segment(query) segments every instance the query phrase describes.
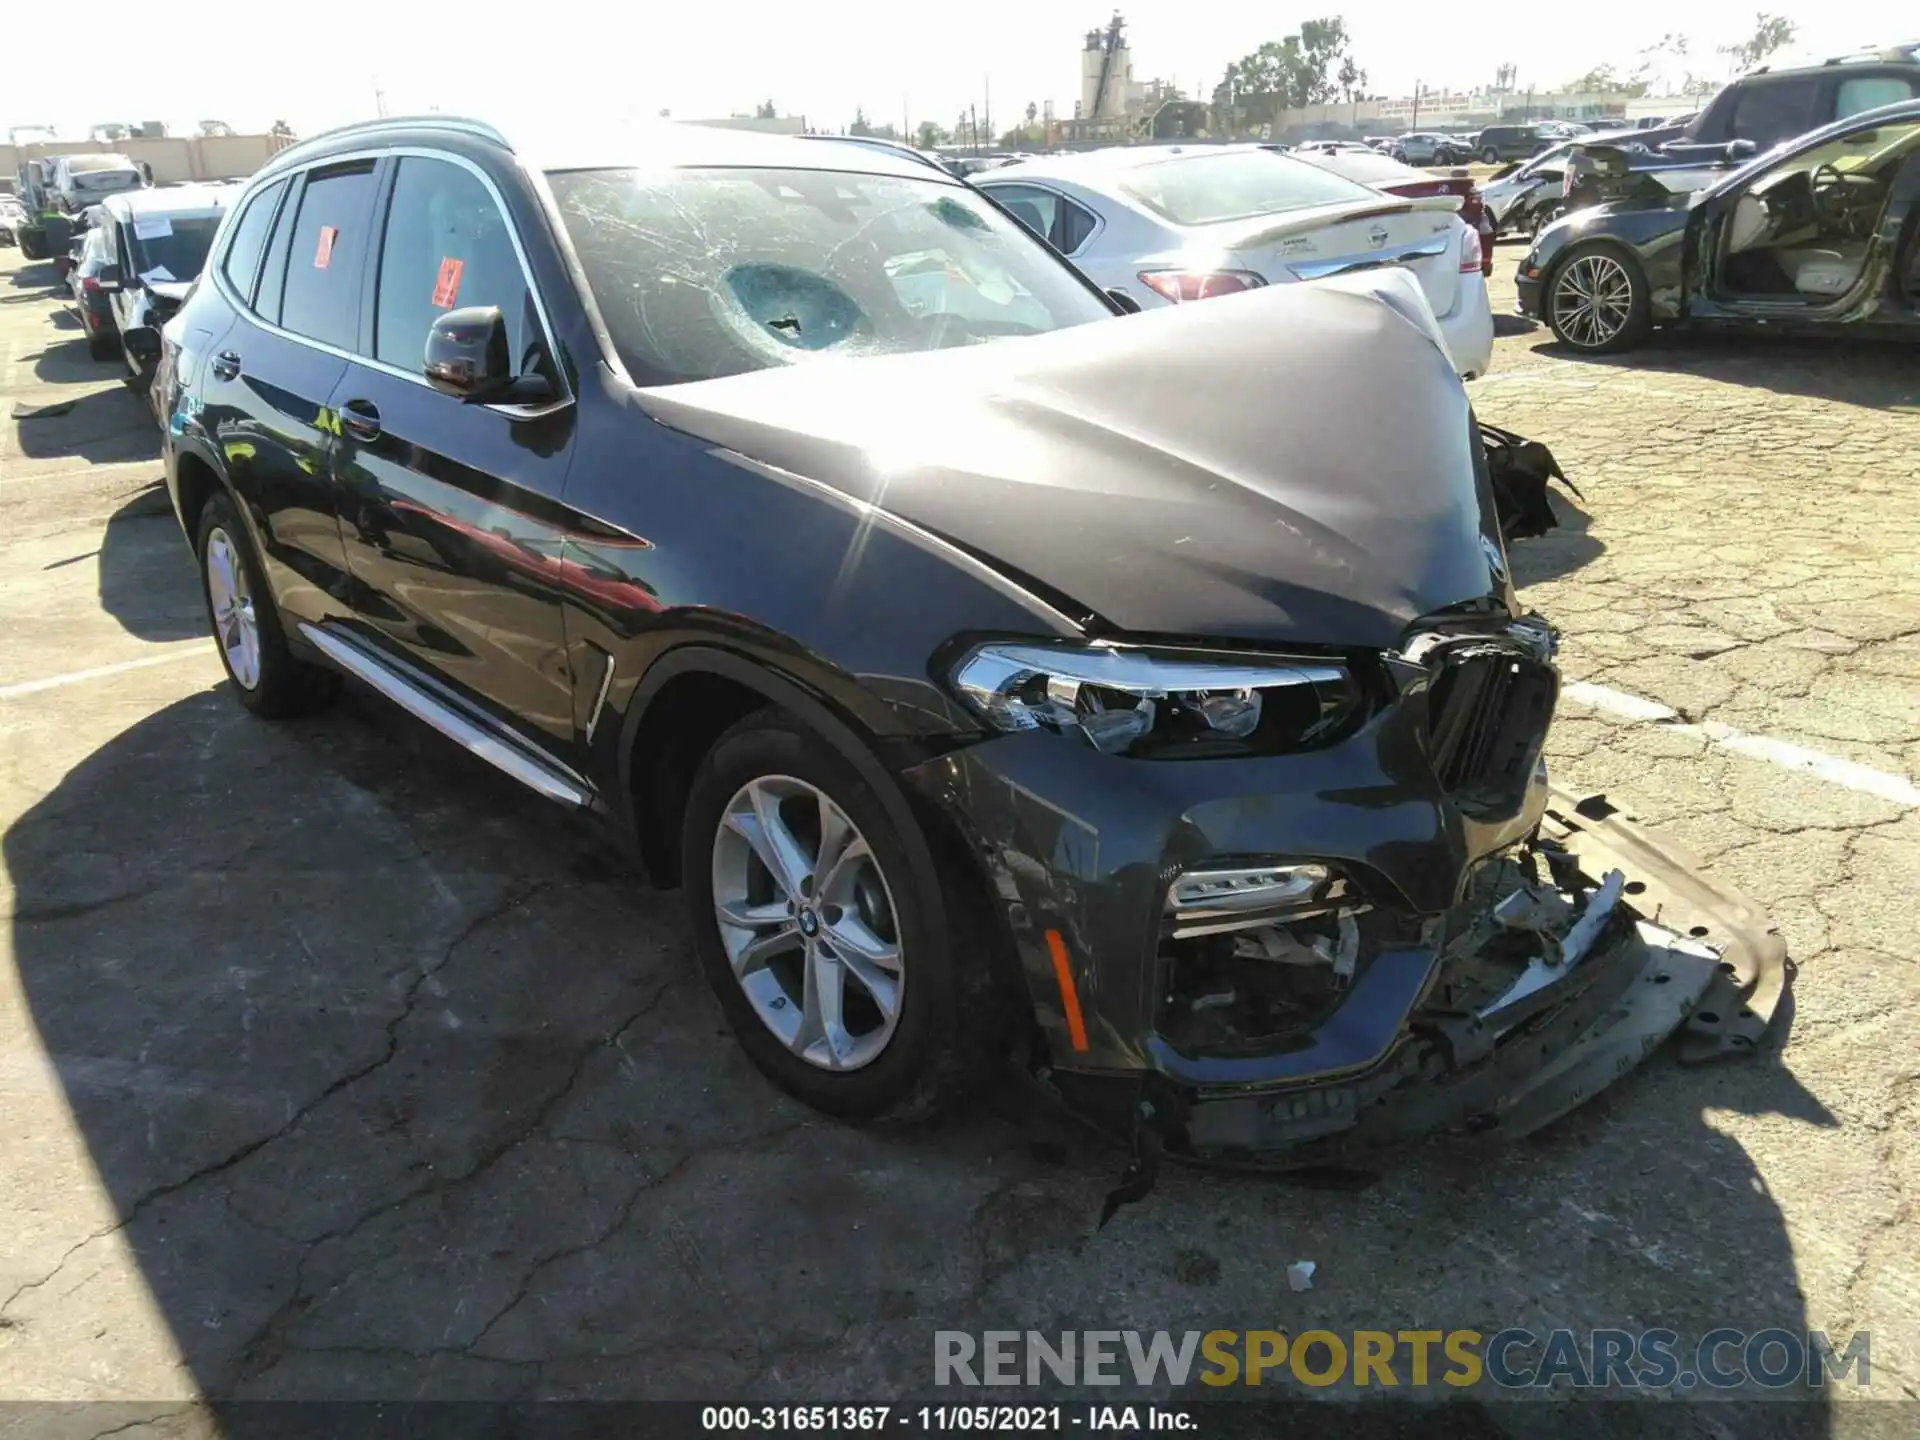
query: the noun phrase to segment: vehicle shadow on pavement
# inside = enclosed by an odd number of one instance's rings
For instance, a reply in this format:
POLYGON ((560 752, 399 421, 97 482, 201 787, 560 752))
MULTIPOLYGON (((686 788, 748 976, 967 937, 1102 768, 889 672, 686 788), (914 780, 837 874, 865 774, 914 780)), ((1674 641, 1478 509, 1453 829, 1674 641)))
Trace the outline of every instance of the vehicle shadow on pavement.
MULTIPOLYGON (((695 970, 678 896, 649 892, 620 856, 573 821, 371 698, 294 725, 261 723, 218 685, 152 712, 79 762, 3 836, 19 983, 51 1075, 16 1118, 50 1150, 74 1127, 110 1208, 88 1211, 89 1173, 39 1203, 31 1265, 0 1304, 10 1375, 30 1393, 85 1393, 106 1372, 128 1394, 177 1387, 176 1358, 205 1397, 360 1399, 872 1397, 930 1394, 936 1329, 1325 1329, 1670 1327, 1690 1343, 1714 1327, 1805 1329, 1792 1245, 1760 1173, 1708 1114, 1727 1112, 1833 1125, 1776 1058, 1683 1073, 1663 1057, 1542 1140, 1488 1154, 1433 1148, 1399 1159, 1356 1194, 1175 1168, 1102 1230, 1094 1222, 1124 1157, 1093 1139, 1037 1151, 1023 1127, 987 1106, 926 1129, 866 1131, 825 1120, 775 1092, 746 1064, 695 970), (1281 1277, 1297 1259, 1318 1264, 1313 1290, 1292 1294, 1281 1277)), ((1631 1431, 1658 1434, 1665 1419, 1635 1405, 1631 1431)))
POLYGON ((1619 355, 1583 356, 1550 339, 1536 348, 1541 354, 1599 368, 1694 376, 1717 382, 1870 409, 1920 411, 1920 352, 1914 345, 1858 338, 1806 339, 1711 332, 1652 336, 1644 346, 1619 355))
POLYGON ((50 261, 28 263, 17 268, 10 274, 10 286, 17 290, 43 291, 59 284, 58 272, 50 261))
POLYGON ((147 642, 168 642, 199 638, 209 634, 209 622, 192 557, 186 546, 164 484, 156 482, 135 495, 108 518, 97 559, 100 607, 133 635, 147 642))
MULTIPOLYGON (((121 384, 48 404, 39 414, 23 414, 14 421, 20 454, 29 459, 73 458, 90 464, 122 464, 159 459, 159 433, 145 399, 121 384)), ((86 382, 112 378, 113 372, 102 363, 87 360, 84 342, 76 340, 53 350, 77 350, 79 359, 65 354, 54 361, 42 356, 43 378, 50 383, 86 382)))
POLYGON ((1577 502, 1549 486, 1548 501, 1558 522, 1557 528, 1542 536, 1534 536, 1508 545, 1507 550, 1513 581, 1520 588, 1565 576, 1587 565, 1605 553, 1607 546, 1593 531, 1591 517, 1577 502))
MULTIPOLYGON (((43 383, 60 385, 117 379, 124 373, 117 361, 96 360, 89 354, 84 334, 76 334, 73 338, 61 340, 47 346, 36 359, 34 368, 35 378, 43 383)), ((136 403, 136 411, 151 425, 151 413, 136 403)), ((119 393, 131 399, 138 399, 123 388, 119 393)), ((71 318, 70 312, 59 312, 71 318)))

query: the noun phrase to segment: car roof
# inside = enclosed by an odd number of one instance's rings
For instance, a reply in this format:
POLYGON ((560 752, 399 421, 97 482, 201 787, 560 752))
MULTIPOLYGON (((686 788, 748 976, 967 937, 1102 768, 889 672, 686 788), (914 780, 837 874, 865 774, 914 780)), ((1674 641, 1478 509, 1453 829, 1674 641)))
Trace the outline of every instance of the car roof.
POLYGON ((111 196, 100 202, 100 207, 119 220, 164 216, 184 218, 220 214, 238 193, 234 187, 218 183, 173 185, 129 191, 111 196))
POLYGON ((1920 41, 1829 58, 1824 61, 1776 68, 1764 66, 1728 82, 1728 88, 1740 85, 1766 83, 1774 80, 1824 74, 1837 70, 1884 68, 1909 71, 1920 68, 1920 41))
POLYGON ((508 152, 530 169, 547 172, 647 167, 795 169, 875 174, 959 185, 959 181, 919 157, 862 144, 821 145, 798 137, 672 121, 633 121, 604 126, 547 120, 509 134, 483 121, 437 114, 363 122, 316 135, 276 154, 263 172, 277 173, 335 153, 389 144, 452 140, 508 152))

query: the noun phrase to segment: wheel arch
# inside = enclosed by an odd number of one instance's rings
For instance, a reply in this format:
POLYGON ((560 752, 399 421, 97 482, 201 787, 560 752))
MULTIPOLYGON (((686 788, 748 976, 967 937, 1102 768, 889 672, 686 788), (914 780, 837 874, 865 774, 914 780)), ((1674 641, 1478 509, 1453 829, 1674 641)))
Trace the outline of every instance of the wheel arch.
POLYGON ((225 478, 211 461, 194 448, 182 447, 177 453, 175 461, 175 507, 176 515, 191 544, 195 541, 200 514, 214 494, 224 491, 231 493, 225 478))
POLYGON ((1653 322, 1652 283, 1646 264, 1629 241, 1610 235, 1572 237, 1566 240, 1543 268, 1540 281, 1540 314, 1550 327, 1554 324, 1553 309, 1555 291, 1565 267, 1584 255, 1600 252, 1620 261, 1637 287, 1643 312, 1636 334, 1636 339, 1643 339, 1653 322))
POLYGON ((680 872, 680 822, 694 770, 720 735, 737 721, 759 709, 778 708, 798 717, 848 762, 875 791, 926 877, 937 874, 922 824, 879 752, 880 737, 816 688, 740 652, 697 641, 677 646, 649 665, 625 711, 619 753, 619 790, 629 806, 632 830, 649 877, 662 889, 678 885, 680 872))

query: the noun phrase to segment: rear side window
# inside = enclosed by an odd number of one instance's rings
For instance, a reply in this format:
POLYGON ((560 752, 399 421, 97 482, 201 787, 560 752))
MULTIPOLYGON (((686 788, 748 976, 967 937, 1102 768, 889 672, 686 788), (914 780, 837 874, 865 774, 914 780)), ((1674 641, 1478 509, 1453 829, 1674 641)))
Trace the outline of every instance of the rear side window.
POLYGON ((1898 76, 1872 76, 1843 80, 1838 87, 1834 119, 1839 120, 1882 106, 1903 102, 1913 98, 1914 88, 1910 79, 1898 76))
POLYGON ((1034 232, 1040 235, 1064 254, 1070 254, 1079 249, 1096 227, 1097 221, 1089 212, 1054 192, 1037 186, 1008 184, 982 187, 1034 232))
POLYGON ((496 306, 504 318, 517 375, 530 372, 538 364, 541 336, 526 280, 503 213, 482 181, 470 171, 449 161, 409 156, 399 160, 381 252, 376 304, 374 357, 409 372, 423 366, 427 336, 436 317, 451 309, 478 306, 496 306))
POLYGON ((1750 139, 1763 151, 1785 140, 1796 137, 1814 126, 1812 111, 1819 81, 1810 78, 1749 86, 1737 97, 1731 125, 1731 139, 1750 139))
POLYGON ((375 165, 370 161, 312 170, 301 194, 285 257, 285 277, 278 323, 291 332, 340 348, 351 349, 356 338, 360 304, 360 276, 372 211, 375 165))
POLYGON ((251 303, 254 285, 275 208, 287 182, 282 180, 264 189, 251 198, 234 223, 232 238, 226 248, 222 269, 227 280, 244 300, 251 303))

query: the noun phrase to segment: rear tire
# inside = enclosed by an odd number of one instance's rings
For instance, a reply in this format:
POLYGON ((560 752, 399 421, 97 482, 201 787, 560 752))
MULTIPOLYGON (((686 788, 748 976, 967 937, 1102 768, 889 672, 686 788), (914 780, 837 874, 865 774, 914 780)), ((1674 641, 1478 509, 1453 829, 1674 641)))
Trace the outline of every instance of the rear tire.
POLYGON ((1637 260, 1621 247, 1605 242, 1592 242, 1572 247, 1550 273, 1545 282, 1542 309, 1557 339, 1582 354, 1609 354, 1631 349, 1642 342, 1651 328, 1649 286, 1637 260))
POLYGON ((90 358, 96 361, 107 361, 114 358, 117 351, 115 336, 102 334, 96 331, 90 331, 87 338, 87 347, 90 358))
POLYGON ((974 935, 977 922, 925 859, 927 848, 903 839, 880 795, 839 752, 794 716, 766 709, 740 720, 720 737, 695 771, 682 820, 681 874, 700 963, 742 1049, 769 1080, 814 1108, 851 1120, 914 1119, 942 1108, 963 1092, 976 1071, 982 1006, 990 989, 986 947, 974 935), (720 907, 747 923, 725 924, 720 907), (788 874, 784 879, 766 859, 770 853, 788 874))
POLYGON ((198 519, 196 552, 199 557, 203 594, 222 661, 240 704, 264 718, 285 718, 316 710, 334 699, 340 684, 335 673, 297 659, 289 649, 281 621, 247 531, 231 498, 220 490, 205 504, 198 519))

